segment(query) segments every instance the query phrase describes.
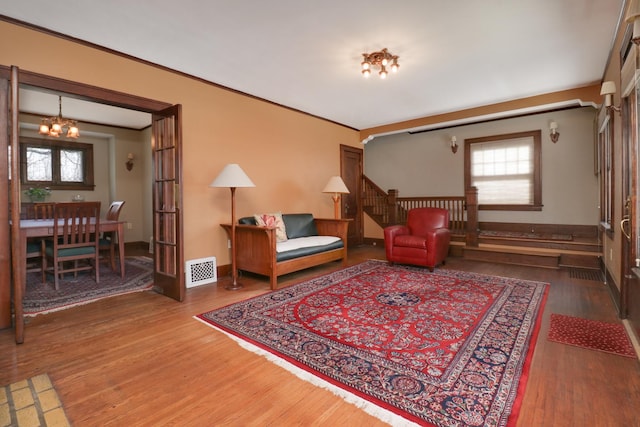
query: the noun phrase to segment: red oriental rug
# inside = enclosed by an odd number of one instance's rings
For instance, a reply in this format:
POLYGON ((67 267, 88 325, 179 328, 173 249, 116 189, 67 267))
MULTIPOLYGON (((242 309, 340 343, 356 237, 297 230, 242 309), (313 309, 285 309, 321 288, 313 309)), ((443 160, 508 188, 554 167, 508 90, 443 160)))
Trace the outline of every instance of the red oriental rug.
POLYGON ((548 340, 556 342, 599 351, 635 358, 636 354, 628 336, 622 324, 617 324, 591 320, 557 314, 551 314, 550 325, 548 340))
POLYGON ((390 265, 381 261, 368 261, 361 264, 196 316, 200 320, 228 334, 244 347, 263 355, 306 380, 330 390, 373 415, 393 425, 460 426, 515 426, 548 288, 545 283, 445 270, 430 271, 420 268, 390 265))

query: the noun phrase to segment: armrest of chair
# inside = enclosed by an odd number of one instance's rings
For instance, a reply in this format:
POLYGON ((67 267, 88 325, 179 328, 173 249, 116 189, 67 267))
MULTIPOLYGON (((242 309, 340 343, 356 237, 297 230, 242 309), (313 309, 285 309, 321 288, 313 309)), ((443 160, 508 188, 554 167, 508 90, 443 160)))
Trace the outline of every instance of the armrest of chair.
POLYGON ((342 239, 346 248, 346 244, 348 233, 348 225, 351 220, 349 219, 336 219, 318 218, 314 218, 315 224, 319 235, 324 236, 334 236, 338 237, 342 239))
MULTIPOLYGON (((235 244, 237 267, 241 269, 246 266, 256 264, 267 265, 275 263, 276 255, 276 227, 269 227, 250 225, 243 225, 239 224, 235 226, 236 233, 235 244)), ((231 238, 232 227, 231 224, 221 224, 231 238)))
POLYGON ((388 226, 384 228, 384 238, 386 242, 392 243, 395 236, 402 235, 410 234, 409 228, 404 225, 391 225, 393 226, 388 226))
POLYGON ((430 231, 427 235, 427 251, 430 253, 434 253, 436 259, 443 259, 447 256, 449 248, 450 238, 450 229, 446 228, 438 228, 430 231))

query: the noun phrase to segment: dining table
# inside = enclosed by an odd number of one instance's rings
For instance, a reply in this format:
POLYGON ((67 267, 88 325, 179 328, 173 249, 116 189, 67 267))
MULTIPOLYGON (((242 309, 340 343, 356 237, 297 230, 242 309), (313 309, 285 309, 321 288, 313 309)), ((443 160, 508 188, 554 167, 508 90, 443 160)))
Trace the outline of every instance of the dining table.
MULTIPOLYGON (((15 328, 15 337, 16 343, 22 343, 24 340, 24 314, 23 303, 24 291, 26 288, 26 255, 27 241, 29 238, 46 237, 50 237, 54 235, 54 219, 20 219, 19 245, 17 251, 20 265, 18 269, 20 280, 14 282, 13 290, 14 300, 15 328)), ((90 231, 99 233, 108 232, 116 232, 117 236, 120 268, 120 274, 121 278, 125 278, 125 265, 124 260, 125 256, 124 245, 124 221, 103 219, 100 219, 97 231, 94 226, 90 231)), ((62 222, 60 221, 59 229, 62 230, 62 222)), ((94 223, 95 219, 91 221, 94 223)))

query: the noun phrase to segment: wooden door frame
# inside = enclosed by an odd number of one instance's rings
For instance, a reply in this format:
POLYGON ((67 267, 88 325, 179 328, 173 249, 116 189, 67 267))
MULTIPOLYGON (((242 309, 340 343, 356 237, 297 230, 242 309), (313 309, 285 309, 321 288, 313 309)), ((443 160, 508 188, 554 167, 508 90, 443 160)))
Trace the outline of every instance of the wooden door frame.
MULTIPOLYGON (((355 244, 358 245, 364 243, 364 218, 362 204, 362 178, 364 171, 364 150, 356 147, 340 144, 340 173, 343 178, 346 174, 345 170, 346 166, 345 157, 346 152, 357 153, 360 158, 359 171, 356 186, 355 194, 356 206, 356 215, 358 219, 357 224, 359 224, 359 228, 357 230, 357 236, 355 244)), ((341 212, 345 212, 345 199, 341 197, 341 212)), ((350 246, 353 242, 349 242, 350 246)))
MULTIPOLYGON (((69 96, 84 100, 153 114, 155 112, 162 111, 172 106, 172 104, 112 90, 37 73, 20 69, 18 73, 18 81, 20 85, 32 86, 50 91, 62 92, 69 96)), ((0 78, 11 81, 11 66, 0 65, 0 78)), ((0 296, 4 295, 5 291, 10 288, 10 280, 0 274, 0 296)), ((18 200, 18 186, 14 186, 8 196, 18 200)), ((4 249, 0 249, 0 260, 8 254, 8 246, 3 246, 4 249)), ((11 309, 3 306, 0 309, 0 319, 7 316, 5 311, 11 309)), ((0 120, 0 126, 4 123, 3 129, 7 130, 8 122, 0 120)), ((6 161, 0 167, 5 169, 6 161)), ((12 262, 14 269, 16 263, 12 262)), ((184 259, 177 262, 183 263, 184 259)), ((182 193, 178 196, 182 199, 182 193)), ((12 242, 13 246, 18 242, 12 242)))

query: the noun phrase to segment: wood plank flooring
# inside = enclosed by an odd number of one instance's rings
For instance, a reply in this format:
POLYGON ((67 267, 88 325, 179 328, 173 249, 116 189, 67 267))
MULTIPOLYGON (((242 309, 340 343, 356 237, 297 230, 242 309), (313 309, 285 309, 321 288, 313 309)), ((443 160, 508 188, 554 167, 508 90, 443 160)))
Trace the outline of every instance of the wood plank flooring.
MULTIPOLYGON (((17 346, 11 329, 0 330, 0 386, 47 372, 58 391, 68 417, 74 426, 150 426, 163 425, 196 426, 378 426, 384 424, 329 392, 305 382, 263 358, 243 349, 224 335, 192 318, 197 314, 269 291, 268 278, 260 276, 240 277, 245 287, 237 292, 223 289, 229 278, 219 278, 218 283, 189 289, 185 302, 179 303, 152 292, 137 293, 107 299, 80 307, 29 319, 25 329, 25 343, 17 346)), ((605 284, 569 277, 569 271, 486 263, 449 257, 445 268, 550 282, 551 286, 519 419, 518 426, 640 426, 640 364, 637 360, 546 341, 550 313, 558 313, 611 322, 619 322, 605 284)), ((281 277, 280 288, 340 268, 338 262, 281 277)), ((373 258, 384 259, 384 249, 379 247, 361 247, 350 250, 350 264, 373 258)))

